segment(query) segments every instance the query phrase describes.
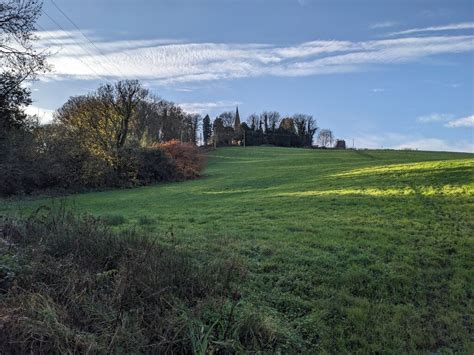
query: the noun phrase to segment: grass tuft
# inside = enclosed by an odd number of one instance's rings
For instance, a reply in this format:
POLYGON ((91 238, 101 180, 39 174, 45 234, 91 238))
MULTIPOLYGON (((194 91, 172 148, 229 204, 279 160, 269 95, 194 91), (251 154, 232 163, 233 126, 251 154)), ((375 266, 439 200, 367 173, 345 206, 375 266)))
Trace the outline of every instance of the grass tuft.
POLYGON ((108 215, 105 215, 101 216, 101 219, 104 224, 111 226, 118 226, 123 224, 126 222, 126 218, 122 215, 116 214, 112 214, 108 215))

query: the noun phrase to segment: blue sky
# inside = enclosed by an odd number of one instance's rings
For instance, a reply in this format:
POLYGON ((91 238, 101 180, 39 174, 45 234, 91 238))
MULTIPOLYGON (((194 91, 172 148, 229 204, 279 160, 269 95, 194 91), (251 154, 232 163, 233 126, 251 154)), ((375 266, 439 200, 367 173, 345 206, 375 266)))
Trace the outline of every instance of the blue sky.
POLYGON ((283 114, 312 113, 321 128, 331 128, 337 137, 346 139, 349 145, 372 148, 408 148, 434 150, 474 151, 474 6, 471 0, 422 1, 418 0, 346 0, 240 0, 133 1, 117 0, 44 0, 44 13, 39 21, 38 48, 49 48, 53 70, 32 84, 34 106, 29 111, 40 115, 44 121, 71 96, 94 90, 101 82, 135 78, 140 79, 154 94, 180 104, 189 111, 214 115, 238 105, 242 116, 265 110, 277 110, 283 114), (54 3, 77 25, 81 32, 55 7, 54 3))

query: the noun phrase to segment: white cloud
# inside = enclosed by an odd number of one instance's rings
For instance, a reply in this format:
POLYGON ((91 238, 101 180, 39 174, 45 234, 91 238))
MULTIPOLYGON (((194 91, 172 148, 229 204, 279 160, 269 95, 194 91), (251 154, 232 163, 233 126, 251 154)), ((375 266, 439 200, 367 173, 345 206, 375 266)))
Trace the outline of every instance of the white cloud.
POLYGON ((446 127, 454 128, 463 127, 474 127, 474 115, 469 116, 456 119, 450 121, 445 124, 446 127))
POLYGON ((380 93, 385 91, 385 89, 383 88, 376 88, 372 89, 372 92, 375 93, 380 93))
POLYGON ((441 113, 433 113, 431 114, 417 117, 416 121, 423 123, 429 123, 434 122, 447 121, 453 118, 455 116, 451 114, 441 113))
POLYGON ((234 101, 216 101, 214 102, 203 102, 181 103, 179 104, 186 112, 204 114, 213 112, 220 111, 235 109, 236 106, 240 104, 240 102, 234 101))
MULTIPOLYGON (((453 142, 437 138, 415 135, 394 133, 376 134, 361 134, 354 138, 356 148, 360 148, 379 149, 383 148, 392 149, 410 149, 417 150, 440 151, 467 152, 474 152, 474 145, 472 142, 464 141, 457 141, 453 142)), ((352 142, 348 141, 348 146, 352 146, 352 142)))
POLYGON ((32 105, 25 107, 25 113, 32 116, 36 115, 42 124, 48 123, 52 121, 55 110, 49 109, 44 108, 32 105))
POLYGON ((406 142, 394 147, 396 149, 411 149, 431 151, 442 151, 465 152, 474 152, 474 144, 467 142, 458 142, 452 143, 441 139, 435 138, 423 138, 415 140, 406 142))
POLYGON ((444 36, 397 38, 361 42, 326 40, 311 41, 289 46, 278 46, 267 44, 186 43, 178 41, 163 40, 95 41, 95 45, 100 49, 100 53, 75 32, 67 33, 59 31, 56 33, 40 34, 40 45, 54 54, 48 60, 54 67, 54 71, 42 77, 42 80, 58 80, 69 78, 86 80, 100 78, 114 80, 120 78, 135 78, 153 82, 160 85, 204 81, 213 81, 237 78, 264 76, 303 76, 362 71, 374 64, 400 64, 416 61, 429 56, 451 53, 469 52, 474 50, 474 36, 444 36))
POLYGON ((374 29, 385 28, 393 27, 399 24, 397 23, 399 22, 391 21, 384 21, 386 22, 381 22, 375 23, 369 26, 370 29, 374 29))
POLYGON ((453 114, 441 113, 431 113, 433 114, 417 117, 417 121, 422 123, 445 122, 444 126, 449 128, 468 127, 474 127, 474 115, 472 115, 455 119, 453 114))
POLYGON ((194 90, 190 88, 175 88, 175 91, 182 92, 193 92, 194 90))
POLYGON ((463 30, 474 29, 474 22, 466 22, 462 23, 452 24, 440 26, 434 26, 422 28, 415 28, 391 33, 390 35, 395 36, 411 34, 420 33, 431 32, 444 31, 463 30))

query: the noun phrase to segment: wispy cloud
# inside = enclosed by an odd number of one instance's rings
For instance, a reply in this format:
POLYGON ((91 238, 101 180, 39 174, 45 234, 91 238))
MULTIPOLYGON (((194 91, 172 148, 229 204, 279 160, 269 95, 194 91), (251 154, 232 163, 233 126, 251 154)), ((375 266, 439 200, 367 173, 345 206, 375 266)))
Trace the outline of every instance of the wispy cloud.
POLYGON ((417 117, 416 121, 423 123, 427 123, 438 122, 447 121, 454 118, 454 114, 440 113, 433 113, 431 114, 417 117))
POLYGON ((468 127, 474 127, 474 115, 459 118, 455 118, 455 115, 451 114, 443 113, 433 113, 431 114, 417 117, 417 121, 422 123, 426 123, 443 122, 445 127, 453 128, 468 127))
POLYGON ((442 139, 436 138, 419 138, 421 139, 416 139, 405 142, 393 147, 396 149, 411 149, 431 151, 442 151, 465 152, 474 152, 474 144, 465 141, 457 142, 452 143, 442 139))
POLYGON ((395 38, 360 42, 348 41, 322 40, 301 43, 290 46, 279 46, 268 44, 187 43, 169 40, 139 40, 106 42, 101 39, 95 40, 95 45, 100 51, 88 44, 75 32, 67 33, 60 31, 56 33, 40 33, 40 45, 54 53, 49 61, 54 67, 54 72, 42 77, 43 80, 58 80, 67 78, 87 80, 101 78, 136 78, 149 81, 159 85, 263 76, 303 76, 362 71, 373 65, 391 65, 418 61, 426 57, 448 53, 470 52, 474 50, 474 35, 395 38))
POLYGON ((469 127, 474 127, 474 115, 469 116, 465 117, 464 117, 452 120, 451 120, 445 124, 445 126, 450 128, 469 127))
POLYGON ((416 150, 439 151, 468 152, 474 152, 474 144, 471 142, 462 140, 458 141, 450 141, 443 139, 431 137, 426 137, 422 135, 393 133, 375 134, 361 134, 355 137, 355 148, 361 148, 378 149, 382 148, 395 149, 411 149, 416 150))
POLYGON ((380 22, 372 24, 368 27, 371 29, 376 29, 393 27, 398 25, 398 22, 394 21, 387 21, 383 22, 380 22))
POLYGON ((240 105, 240 102, 234 101, 216 101, 214 102, 200 102, 182 103, 178 104, 187 112, 192 113, 196 113, 200 114, 217 112, 218 111, 235 109, 236 105, 240 105))
POLYGON ((393 36, 397 36, 411 34, 430 32, 450 31, 457 30, 463 30, 474 29, 474 22, 465 22, 463 23, 450 24, 441 26, 434 26, 422 28, 416 28, 395 32, 394 32, 389 35, 393 36))
POLYGON ((375 93, 381 93, 385 91, 385 89, 383 88, 376 88, 372 89, 372 92, 375 93))

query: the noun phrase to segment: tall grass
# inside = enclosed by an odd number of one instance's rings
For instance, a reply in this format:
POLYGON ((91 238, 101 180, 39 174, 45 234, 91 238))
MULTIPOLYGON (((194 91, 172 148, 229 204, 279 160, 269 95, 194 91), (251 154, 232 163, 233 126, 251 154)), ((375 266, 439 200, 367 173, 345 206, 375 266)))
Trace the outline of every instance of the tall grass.
POLYGON ((273 351, 285 341, 276 341, 282 335, 255 317, 256 311, 243 301, 239 288, 247 273, 245 265, 238 260, 228 259, 203 260, 174 246, 163 246, 150 238, 133 232, 114 233, 101 220, 88 216, 78 217, 63 209, 39 212, 27 218, 19 219, 6 218, 0 222, 0 353, 128 353, 135 352, 182 353, 231 352, 257 349, 273 351))

